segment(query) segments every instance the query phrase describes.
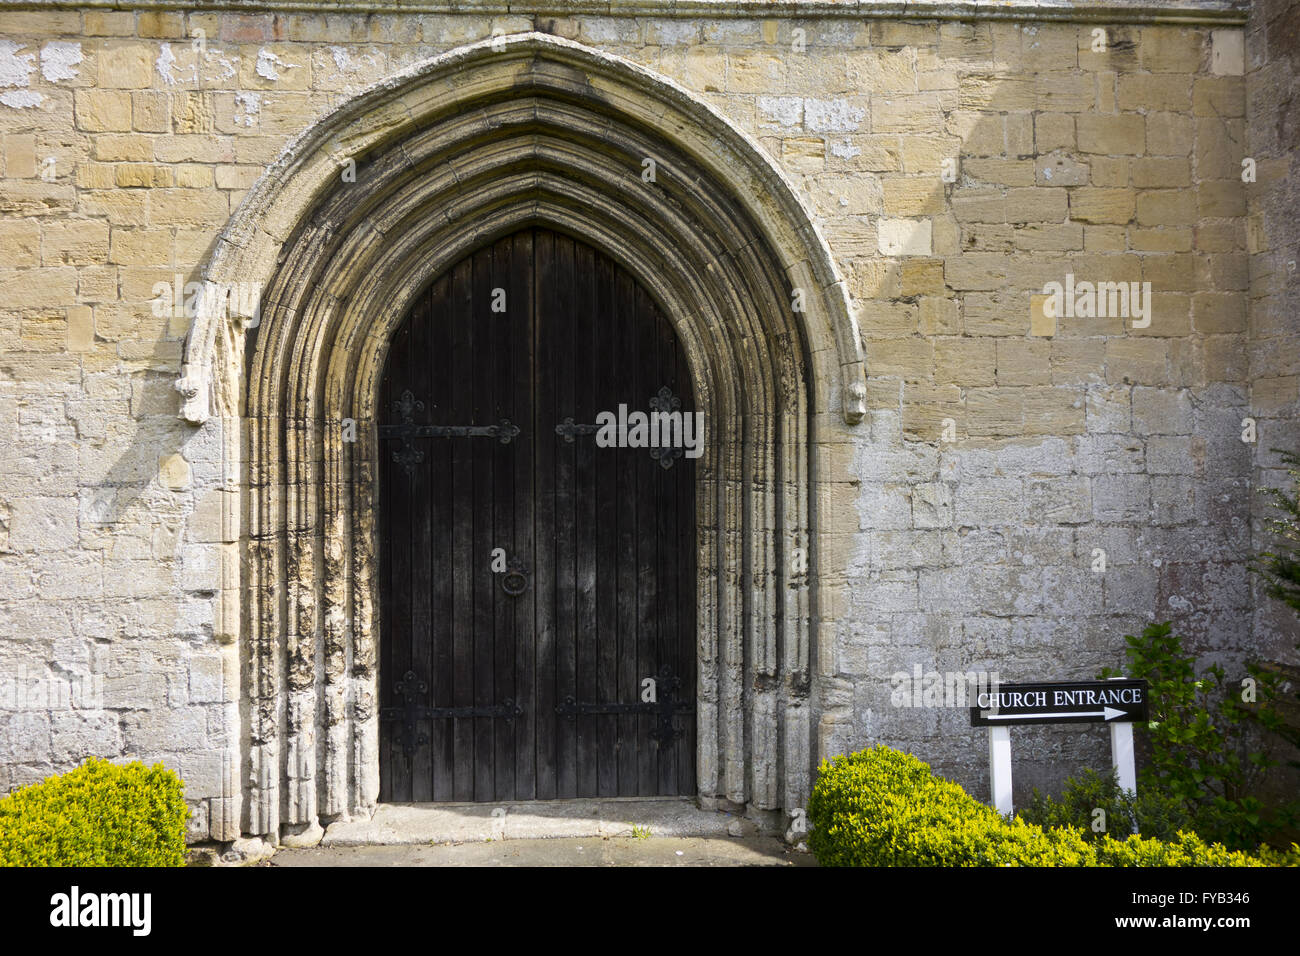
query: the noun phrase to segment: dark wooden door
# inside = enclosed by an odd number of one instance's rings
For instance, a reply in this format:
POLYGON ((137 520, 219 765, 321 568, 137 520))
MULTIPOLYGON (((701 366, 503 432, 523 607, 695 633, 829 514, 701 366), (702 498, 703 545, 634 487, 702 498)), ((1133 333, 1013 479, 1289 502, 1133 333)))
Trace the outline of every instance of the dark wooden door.
POLYGON ((694 790, 695 602, 694 459, 680 450, 599 446, 591 428, 600 412, 665 410, 675 399, 683 412, 694 411, 689 373, 672 328, 648 294, 614 261, 569 236, 535 228, 504 238, 464 259, 420 294, 391 345, 380 393, 381 691, 381 801, 493 801, 576 797, 692 794, 694 790))

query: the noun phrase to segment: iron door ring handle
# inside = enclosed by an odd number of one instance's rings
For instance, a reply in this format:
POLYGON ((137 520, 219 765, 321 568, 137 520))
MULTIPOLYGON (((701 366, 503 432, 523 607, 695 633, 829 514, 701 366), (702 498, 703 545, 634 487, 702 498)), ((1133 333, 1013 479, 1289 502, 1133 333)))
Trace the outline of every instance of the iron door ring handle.
POLYGON ((502 577, 502 588, 508 596, 515 597, 521 595, 528 588, 528 574, 526 568, 519 566, 511 566, 502 577))

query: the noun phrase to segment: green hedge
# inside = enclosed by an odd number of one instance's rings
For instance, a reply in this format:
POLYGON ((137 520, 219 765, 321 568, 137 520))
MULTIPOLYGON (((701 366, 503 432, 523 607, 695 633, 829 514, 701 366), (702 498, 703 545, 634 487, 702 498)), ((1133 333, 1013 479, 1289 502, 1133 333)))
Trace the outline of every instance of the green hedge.
POLYGON ((1016 818, 1009 821, 953 783, 934 777, 928 765, 907 754, 881 746, 823 763, 809 803, 810 847, 824 866, 1266 866, 1256 857, 1205 843, 1192 833, 1179 833, 1176 841, 1166 842, 1134 836, 1120 842, 1110 837, 1090 843, 1079 829, 1068 827, 1045 829, 1016 818))
POLYGON ((184 866, 184 833, 188 810, 183 799, 181 779, 158 763, 150 769, 138 761, 122 767, 96 758, 67 773, 21 789, 0 800, 0 866, 184 866))

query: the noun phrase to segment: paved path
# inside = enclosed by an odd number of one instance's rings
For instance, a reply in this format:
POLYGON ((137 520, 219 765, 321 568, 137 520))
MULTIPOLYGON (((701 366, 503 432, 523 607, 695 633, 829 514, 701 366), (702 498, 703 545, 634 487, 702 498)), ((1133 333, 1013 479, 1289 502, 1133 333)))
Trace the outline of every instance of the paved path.
MULTIPOLYGON (((332 823, 324 833, 322 844, 327 847, 403 844, 425 845, 466 843, 489 840, 635 837, 634 828, 648 830, 653 837, 745 837, 759 835, 753 823, 724 812, 700 809, 691 798, 602 798, 540 801, 495 804, 485 803, 382 803, 371 816, 332 823)), ((319 836, 307 842, 310 846, 319 841, 319 836)))
POLYGON ((793 850, 775 837, 651 837, 642 839, 631 837, 580 837, 500 840, 430 845, 334 846, 280 850, 264 865, 311 867, 380 866, 442 866, 463 867, 496 866, 817 866, 814 856, 793 850))

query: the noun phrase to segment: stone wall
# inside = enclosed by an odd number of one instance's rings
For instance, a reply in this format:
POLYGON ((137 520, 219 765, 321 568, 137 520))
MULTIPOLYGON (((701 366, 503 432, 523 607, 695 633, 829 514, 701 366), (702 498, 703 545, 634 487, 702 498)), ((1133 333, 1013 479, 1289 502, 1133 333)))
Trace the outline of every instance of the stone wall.
MULTIPOLYGON (((250 3, 197 12, 55 8, 0 11, 0 676, 39 677, 46 689, 79 679, 102 691, 102 707, 22 706, 0 712, 0 789, 67 768, 89 753, 167 762, 182 773, 195 806, 194 837, 232 836, 214 807, 240 798, 230 770, 242 734, 239 632, 218 626, 219 593, 240 569, 224 566, 220 427, 181 423, 176 383, 188 321, 153 308, 160 284, 198 281, 215 239, 248 190, 299 133, 371 83, 472 40, 538 29, 660 71, 723 112, 790 177, 826 238, 855 303, 868 364, 868 419, 828 434, 819 575, 826 588, 815 747, 820 756, 880 741, 909 749, 984 796, 985 745, 961 709, 892 706, 895 672, 996 671, 1003 680, 1087 676, 1122 661, 1123 635, 1164 618, 1234 668, 1246 655, 1288 653, 1287 622, 1257 606, 1243 561, 1252 552, 1253 485, 1277 473, 1264 450, 1296 438, 1295 203, 1285 159, 1296 145, 1282 109, 1296 81, 1287 4, 1266 4, 1243 38, 1242 18, 1225 4, 1183 3, 1176 22, 1099 3, 1068 19, 1023 3, 1005 17, 906 21, 818 9, 796 17, 604 15, 398 14, 257 12, 250 3), (1151 319, 1045 314, 1042 290, 1070 275, 1080 282, 1150 282, 1151 319), (1245 157, 1258 159, 1259 182, 1242 183, 1245 157), (1242 441, 1244 418, 1257 419, 1258 441, 1242 441)), ((1017 788, 1056 782, 1075 763, 1105 764, 1105 734, 1079 729, 1017 734, 1017 788)))
MULTIPOLYGON (((1274 448, 1300 453, 1300 324, 1296 318, 1300 311, 1300 194, 1295 187, 1300 161, 1300 6, 1281 2, 1263 2, 1256 5, 1246 34, 1248 98, 1247 138, 1258 177, 1248 196, 1248 244, 1251 271, 1248 310, 1252 408, 1263 434, 1255 461, 1254 482, 1263 487, 1287 487, 1290 480, 1274 448)), ((1295 615, 1280 603, 1259 597, 1255 627, 1258 641, 1265 646, 1288 647, 1300 641, 1295 615)), ((1255 497, 1256 517, 1276 517, 1262 497, 1255 497)), ((1264 525, 1256 522, 1256 551, 1270 544, 1264 525)))

